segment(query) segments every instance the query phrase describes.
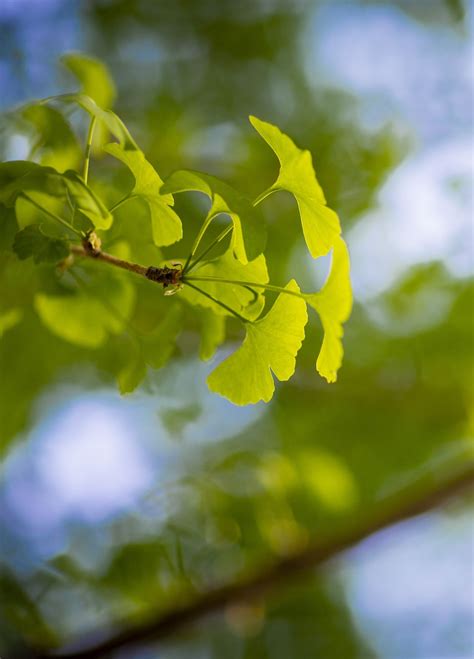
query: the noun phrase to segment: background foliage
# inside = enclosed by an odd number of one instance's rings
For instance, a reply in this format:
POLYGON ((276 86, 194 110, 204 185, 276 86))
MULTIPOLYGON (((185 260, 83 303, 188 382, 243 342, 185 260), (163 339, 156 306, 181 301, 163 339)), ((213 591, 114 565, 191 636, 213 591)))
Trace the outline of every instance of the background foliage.
MULTIPOLYGON (((112 382, 119 358, 127 362, 130 347, 112 339, 100 348, 76 347, 47 332, 30 306, 36 290, 58 290, 46 267, 1 256, 0 359, 0 435, 4 467, 1 485, 1 655, 15 655, 23 640, 51 644, 122 618, 137 619, 154 607, 166 609, 182 594, 197 593, 299 546, 364 518, 384 496, 417 479, 435 483, 469 457, 472 428, 472 287, 468 234, 470 98, 466 68, 471 6, 453 2, 220 2, 111 0, 83 3, 22 1, 3 5, 0 15, 4 109, 16 103, 74 89, 73 79, 57 68, 57 56, 76 47, 106 60, 118 84, 116 108, 163 177, 184 166, 219 175, 254 197, 276 178, 277 167, 273 154, 245 122, 249 113, 270 120, 312 151, 328 204, 338 212, 351 249, 356 303, 346 334, 346 361, 337 384, 329 386, 314 374, 314 347, 322 338, 315 323, 299 355, 296 378, 279 388, 271 404, 238 409, 202 387, 210 367, 197 361, 197 330, 181 336, 171 365, 148 378, 138 393, 120 399, 112 382)), ((356 590, 359 573, 342 564, 248 610, 231 610, 157 649, 143 649, 142 656, 283 657, 467 657, 470 652, 469 604, 423 584, 421 573, 407 585, 416 603, 397 608, 385 589, 356 590)), ((269 226, 270 279, 283 283, 294 275, 303 288, 314 289, 326 274, 306 256, 293 199, 283 196, 270 198, 264 210, 269 226)), ((407 538, 417 559, 458 585, 470 562, 458 548, 466 523, 461 510, 433 525, 451 540, 438 554, 416 549, 416 530, 407 538)), ((129 257, 148 264, 157 259, 144 209, 137 204, 120 209, 120 230, 131 235, 129 257)), ((6 116, 0 138, 2 160, 25 157, 42 116, 25 117, 21 126, 6 116)), ((162 317, 166 299, 145 281, 135 301, 135 316, 144 327, 152 328, 162 317)), ((205 209, 195 198, 179 194, 175 205, 194 236, 205 209)), ((41 156, 48 165, 48 144, 61 143, 68 163, 81 157, 65 126, 63 134, 46 135, 41 156)), ((371 576, 388 583, 404 552, 371 576)), ((124 168, 115 168, 110 183, 125 188, 133 182, 124 168)), ((12 219, 2 216, 1 250, 12 241, 12 219)), ((110 160, 94 162, 95 172, 109 172, 110 160)), ((374 563, 374 546, 362 548, 374 563)))

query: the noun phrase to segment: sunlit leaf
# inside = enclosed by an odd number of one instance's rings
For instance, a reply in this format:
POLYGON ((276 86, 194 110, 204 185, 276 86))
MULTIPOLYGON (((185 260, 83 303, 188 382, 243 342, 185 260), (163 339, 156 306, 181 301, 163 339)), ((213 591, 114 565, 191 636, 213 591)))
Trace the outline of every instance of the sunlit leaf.
POLYGON ((112 106, 116 95, 115 85, 105 64, 101 61, 88 55, 87 56, 81 53, 69 53, 60 58, 64 65, 75 75, 82 85, 81 92, 90 97, 102 108, 106 109, 112 106))
POLYGON ((75 171, 69 170, 61 174, 51 167, 46 167, 35 163, 24 161, 13 161, 0 164, 0 200, 6 205, 12 206, 22 192, 36 191, 65 199, 69 197, 74 203, 77 209, 90 219, 96 228, 103 229, 108 229, 112 223, 113 217, 99 198, 75 171))
POLYGON ((152 225, 152 232, 154 241, 157 246, 166 246, 176 242, 182 238, 182 225, 180 219, 171 207, 174 203, 173 196, 169 194, 161 195, 160 190, 163 185, 163 181, 153 167, 146 159, 143 153, 139 150, 125 150, 119 145, 114 143, 106 146, 105 150, 116 158, 122 161, 131 170, 136 182, 131 194, 144 200, 149 207, 152 225))
POLYGON ((342 325, 349 317, 352 306, 352 294, 350 278, 350 262, 347 247, 343 240, 339 237, 334 246, 330 273, 327 280, 322 289, 318 293, 305 295, 308 304, 319 313, 324 331, 323 343, 316 364, 317 371, 329 382, 335 382, 337 378, 337 372, 342 363, 343 353, 342 339, 343 333, 342 325))
POLYGON ((21 319, 23 315, 22 310, 17 308, 13 308, 6 311, 0 312, 0 338, 10 329, 14 327, 21 319))
POLYGON ((32 104, 25 107, 21 114, 36 130, 36 139, 33 145, 32 151, 35 156, 39 153, 41 164, 53 167, 60 172, 78 167, 82 153, 79 143, 69 123, 61 113, 54 108, 43 104, 32 104))
POLYGON ((201 338, 199 352, 200 359, 206 361, 212 358, 216 350, 225 340, 225 317, 214 313, 209 309, 204 309, 200 311, 201 331, 201 338))
POLYGON ((212 203, 208 215, 208 219, 223 213, 231 217, 233 225, 231 244, 235 256, 241 263, 245 264, 254 259, 264 251, 266 234, 262 217, 249 200, 226 183, 212 176, 189 170, 180 170, 172 174, 166 181, 162 189, 162 193, 176 193, 188 191, 198 191, 204 193, 210 198, 212 203))
POLYGON ((125 278, 108 274, 103 276, 101 281, 94 282, 94 286, 86 289, 79 289, 75 294, 65 295, 49 295, 41 292, 35 296, 34 305, 41 320, 48 328, 52 332, 66 341, 83 347, 96 348, 104 344, 109 334, 120 334, 125 328, 133 306, 135 294, 133 285, 125 278))
POLYGON ((14 240, 13 246, 13 250, 21 261, 32 256, 36 264, 43 262, 57 263, 67 257, 70 251, 66 241, 50 237, 44 234, 38 224, 32 224, 17 233, 14 240))
MULTIPOLYGON (((221 363, 210 375, 207 381, 210 389, 239 405, 255 403, 261 400, 268 402, 272 397, 275 387, 272 372, 279 381, 288 380, 295 371, 296 356, 304 338, 304 330, 307 320, 306 302, 297 296, 281 293, 270 311, 261 319, 253 323, 246 323, 246 336, 240 348, 221 363)), ((299 292, 299 287, 292 279, 285 288, 290 291, 299 292)))
POLYGON ((323 192, 317 180, 313 166, 311 154, 308 150, 299 149, 290 138, 273 125, 258 119, 250 115, 250 122, 275 153, 280 161, 280 171, 277 179, 268 191, 287 190, 293 194, 297 202, 300 214, 305 241, 311 254, 314 258, 327 254, 335 242, 341 230, 337 214, 327 206, 323 192))
MULTIPOLYGON (((268 283, 269 279, 265 258, 263 254, 244 265, 235 259, 230 247, 223 255, 211 261, 204 262, 192 272, 192 276, 199 277, 213 277, 232 280, 257 282, 263 284, 268 283)), ((256 319, 264 308, 265 300, 262 289, 254 289, 245 286, 222 283, 215 281, 195 281, 193 283, 237 312, 250 320, 256 319)), ((229 315, 229 312, 208 298, 186 285, 180 295, 190 303, 209 308, 217 315, 229 315)))

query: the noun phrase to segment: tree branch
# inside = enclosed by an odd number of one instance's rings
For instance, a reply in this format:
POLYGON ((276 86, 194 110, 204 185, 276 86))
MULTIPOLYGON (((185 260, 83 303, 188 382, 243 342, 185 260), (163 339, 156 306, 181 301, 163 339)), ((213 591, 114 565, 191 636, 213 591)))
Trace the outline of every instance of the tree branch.
POLYGON ((244 580, 211 590, 192 601, 181 605, 148 621, 120 632, 106 640, 93 645, 90 636, 85 648, 80 649, 55 653, 32 655, 37 659, 102 659, 118 649, 140 643, 167 638, 184 626, 193 623, 211 613, 219 611, 232 604, 261 596, 274 587, 285 581, 300 576, 308 570, 319 566, 374 534, 393 525, 425 512, 474 487, 474 463, 430 491, 420 491, 420 485, 407 491, 401 496, 386 501, 376 514, 356 528, 352 528, 324 542, 311 545, 300 551, 281 560, 244 580))

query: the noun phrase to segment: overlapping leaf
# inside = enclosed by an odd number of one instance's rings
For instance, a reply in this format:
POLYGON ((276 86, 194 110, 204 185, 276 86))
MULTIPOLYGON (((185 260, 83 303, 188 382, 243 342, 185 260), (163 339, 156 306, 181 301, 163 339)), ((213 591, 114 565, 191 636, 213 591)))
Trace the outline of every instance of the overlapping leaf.
POLYGON ((323 343, 317 360, 316 367, 319 373, 329 382, 335 382, 337 378, 337 372, 342 363, 343 352, 342 340, 343 332, 342 324, 349 318, 352 306, 352 295, 350 277, 350 262, 347 247, 344 241, 339 237, 334 246, 330 273, 326 282, 323 287, 318 293, 304 295, 308 304, 316 310, 320 316, 324 331, 323 343))
POLYGON ((157 246, 166 246, 176 242, 182 238, 182 227, 181 220, 171 207, 174 202, 172 194, 160 194, 163 185, 163 181, 153 167, 146 159, 143 153, 139 150, 125 150, 117 143, 106 145, 105 150, 116 158, 122 161, 131 171, 135 178, 135 185, 130 194, 144 200, 149 207, 151 219, 153 240, 157 246))
MULTIPOLYGON (((277 299, 270 311, 261 319, 253 323, 246 324, 246 336, 240 348, 221 363, 209 376, 207 382, 211 390, 227 398, 235 404, 244 405, 257 402, 261 400, 268 402, 272 397, 275 387, 272 373, 281 381, 288 380, 295 371, 296 356, 304 338, 304 330, 307 320, 306 303, 302 298, 282 293, 277 299)), ((286 287, 288 291, 299 292, 299 287, 292 279, 286 287)))
POLYGON ((245 264, 254 259, 264 251, 266 235, 262 217, 249 200, 226 183, 210 175, 189 170, 180 170, 172 174, 166 181, 162 189, 162 193, 178 193, 188 191, 200 191, 209 197, 212 203, 207 218, 212 218, 223 213, 231 217, 233 224, 231 244, 236 259, 245 264))
POLYGON ((32 256, 36 264, 43 262, 57 263, 68 256, 70 250, 67 241, 50 237, 44 234, 38 224, 32 224, 17 233, 14 240, 13 246, 13 250, 21 261, 32 256))
POLYGON ((277 155, 280 163, 280 171, 276 181, 269 189, 268 193, 280 190, 286 190, 292 193, 297 201, 305 240, 311 255, 315 258, 327 254, 334 244, 341 231, 337 214, 327 206, 323 192, 317 180, 313 166, 310 151, 299 149, 289 137, 280 131, 278 127, 251 116, 250 121, 257 131, 277 155))
POLYGON ((22 192, 36 191, 65 199, 68 195, 79 211, 89 218, 97 229, 108 229, 112 223, 113 217, 99 198, 75 171, 69 170, 61 174, 53 168, 26 161, 11 161, 0 164, 0 201, 11 207, 22 192))
MULTIPOLYGON (((242 281, 249 281, 264 284, 268 283, 269 279, 265 258, 262 254, 245 265, 236 260, 233 256, 232 250, 230 247, 223 255, 211 261, 203 262, 201 266, 192 271, 192 276, 198 277, 213 277, 223 279, 242 281)), ((262 289, 233 284, 222 283, 218 281, 194 281, 193 283, 213 297, 222 302, 241 315, 250 320, 257 319, 264 307, 265 301, 262 289)), ((197 291, 186 285, 180 295, 190 303, 208 308, 218 315, 229 315, 228 311, 197 291)))

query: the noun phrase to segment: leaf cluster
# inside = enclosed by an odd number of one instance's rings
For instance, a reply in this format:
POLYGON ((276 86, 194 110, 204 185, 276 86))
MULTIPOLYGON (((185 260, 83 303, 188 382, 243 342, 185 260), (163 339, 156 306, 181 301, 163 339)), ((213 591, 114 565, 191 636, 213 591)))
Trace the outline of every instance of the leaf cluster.
MULTIPOLYGON (((200 358, 209 360, 226 338, 226 321, 239 321, 245 329, 244 343, 213 370, 208 379, 209 389, 240 405, 270 400, 275 389, 274 378, 287 381, 295 371, 296 357, 304 339, 308 306, 319 314, 325 335, 315 365, 327 382, 334 382, 342 362, 342 326, 350 314, 352 302, 348 254, 337 214, 329 208, 315 173, 310 152, 300 148, 276 126, 251 116, 249 121, 278 158, 280 169, 275 181, 253 201, 222 180, 208 174, 190 170, 178 170, 163 180, 111 107, 116 89, 103 63, 77 53, 64 58, 64 63, 80 82, 80 90, 28 104, 16 114, 36 132, 29 160, 0 163, 0 202, 4 209, 0 217, 10 217, 8 209, 13 211, 18 229, 10 247, 17 258, 53 267, 54 289, 38 286, 31 303, 40 320, 53 334, 75 345, 92 350, 105 345, 111 336, 121 337, 129 347, 129 359, 118 362, 116 376, 121 392, 130 392, 145 378, 148 368, 160 368, 170 358, 190 316, 197 318, 201 336, 200 358), (322 290, 303 293, 294 279, 285 285, 270 283, 265 255, 267 229, 260 205, 268 196, 281 191, 289 192, 297 202, 304 241, 313 259, 332 253, 331 269, 322 290), (177 293, 153 327, 142 328, 137 320, 142 288, 123 269, 144 275, 165 265, 173 273, 172 284, 163 283, 166 295, 177 293), (174 195, 188 192, 201 193, 211 203, 189 253, 164 261, 162 249, 183 239, 183 222, 174 208, 174 195), (128 169, 134 184, 119 192, 103 178, 89 179, 91 157, 110 156, 128 169), (121 233, 123 217, 137 208, 146 215, 146 236, 121 233), (69 115, 78 108, 87 116, 83 169, 78 170, 81 149, 69 115), (153 246, 155 262, 144 266, 128 261, 130 252, 137 253, 135 242, 153 246), (210 226, 223 228, 214 240, 208 240, 210 226), (271 307, 266 297, 276 293, 277 297, 271 307), (220 256, 211 254, 220 245, 220 256), (101 251, 109 243, 109 252, 101 251), (106 263, 119 268, 105 268, 106 263)), ((110 164, 112 179, 117 168, 110 164)), ((12 230, 2 223, 1 231, 12 230)))

